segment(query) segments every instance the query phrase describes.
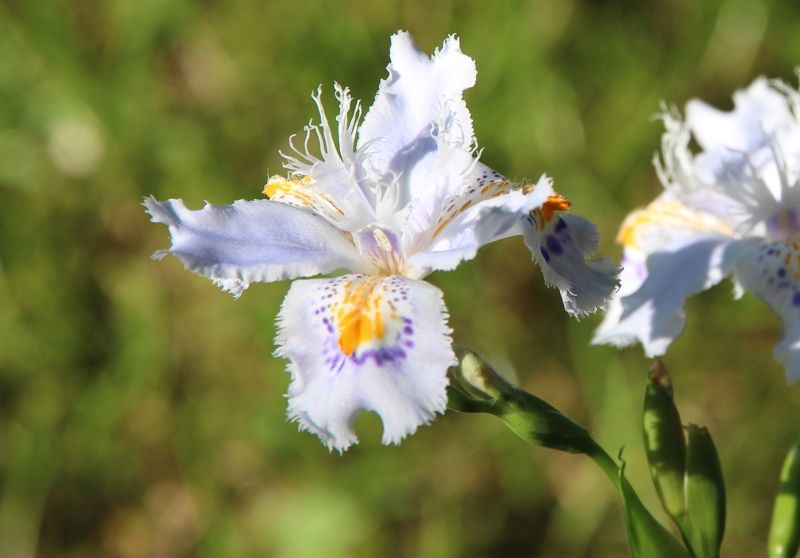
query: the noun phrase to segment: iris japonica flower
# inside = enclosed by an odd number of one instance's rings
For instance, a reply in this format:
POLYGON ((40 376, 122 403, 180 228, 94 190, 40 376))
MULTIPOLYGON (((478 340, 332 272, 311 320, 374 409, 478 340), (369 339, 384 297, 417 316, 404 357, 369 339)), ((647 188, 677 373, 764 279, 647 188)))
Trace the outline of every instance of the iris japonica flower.
POLYGON ((663 354, 685 326, 684 300, 690 295, 705 290, 732 274, 737 297, 747 290, 766 302, 782 322, 783 337, 773 350, 776 358, 784 364, 789 383, 800 379, 800 182, 800 93, 782 82, 759 78, 747 89, 734 94, 734 110, 725 113, 695 99, 687 104, 685 122, 674 109, 661 115, 666 127, 662 140, 662 154, 653 160, 664 190, 650 205, 627 216, 617 238, 624 246, 622 286, 593 339, 595 343, 610 343, 622 346, 640 341, 649 357, 663 354), (694 155, 688 145, 693 136, 701 150, 694 155))
POLYGON ((288 417, 315 434, 330 448, 342 451, 357 440, 352 424, 363 409, 378 412, 384 425, 383 443, 396 443, 446 409, 447 368, 455 363, 441 290, 421 280, 434 270, 452 270, 463 260, 474 258, 479 247, 494 240, 521 234, 548 281, 560 289, 566 310, 577 317, 597 310, 617 286, 618 269, 609 259, 585 260, 597 247, 597 232, 587 219, 562 212, 570 203, 552 190, 551 180, 543 176, 535 185, 512 182, 480 163, 471 118, 461 94, 476 82, 475 62, 461 52, 458 39, 450 36, 431 58, 420 51, 408 33, 400 32, 391 37, 389 77, 381 81, 374 103, 359 126, 361 109, 344 87, 334 87, 340 110, 334 126, 327 119, 319 90, 312 97, 319 111, 319 123, 307 126, 304 147, 284 156, 290 177, 271 177, 264 191, 268 199, 188 210, 181 200, 144 200, 153 222, 168 224, 173 246, 153 256, 159 258, 168 252, 178 257, 188 269, 207 277, 237 297, 253 282, 292 279, 347 270, 337 277, 294 281, 279 311, 276 355, 289 360, 288 417))

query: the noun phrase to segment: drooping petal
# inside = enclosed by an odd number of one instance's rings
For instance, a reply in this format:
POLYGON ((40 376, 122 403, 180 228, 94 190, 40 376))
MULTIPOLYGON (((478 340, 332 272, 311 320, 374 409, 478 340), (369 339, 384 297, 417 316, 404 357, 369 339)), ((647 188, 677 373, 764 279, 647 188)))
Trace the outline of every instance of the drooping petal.
POLYGON ((379 413, 384 427, 383 444, 396 443, 444 410, 446 402, 447 368, 455 362, 446 322, 447 314, 440 291, 431 285, 401 276, 379 277, 352 274, 334 278, 295 281, 285 299, 279 316, 276 355, 290 360, 289 417, 299 423, 300 428, 314 433, 330 448, 342 451, 358 440, 352 426, 360 411, 369 410, 379 413))
POLYGON ((169 253, 179 258, 188 269, 209 278, 226 290, 237 296, 253 282, 259 281, 268 282, 327 273, 340 269, 362 271, 364 266, 354 245, 338 230, 319 217, 281 203, 266 200, 248 201, 237 201, 228 206, 206 205, 202 210, 188 210, 181 199, 171 199, 161 203, 150 196, 143 202, 154 222, 168 224, 173 246, 168 250, 158 252, 153 256, 159 258, 169 253))
POLYGON ((766 302, 780 319, 782 327, 782 338, 774 348, 774 354, 777 360, 784 364, 787 380, 791 384, 800 379, 800 241, 791 239, 767 243, 744 254, 737 264, 735 270, 735 278, 740 285, 766 302))
POLYGON ((548 219, 544 213, 540 212, 529 216, 523 231, 525 242, 543 272, 546 283, 559 289, 566 311, 577 317, 585 316, 604 306, 609 297, 619 286, 618 276, 621 270, 610 258, 601 258, 587 261, 597 250, 599 238, 595 225, 582 216, 566 214, 548 219))

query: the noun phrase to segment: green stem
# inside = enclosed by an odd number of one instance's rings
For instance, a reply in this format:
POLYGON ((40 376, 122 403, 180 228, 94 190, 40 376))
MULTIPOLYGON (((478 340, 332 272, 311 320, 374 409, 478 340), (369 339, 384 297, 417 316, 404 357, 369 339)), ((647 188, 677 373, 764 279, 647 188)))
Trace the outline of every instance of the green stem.
POLYGON ((622 488, 620 477, 620 468, 611 456, 596 442, 592 439, 592 447, 586 453, 603 471, 618 491, 621 492, 622 488))

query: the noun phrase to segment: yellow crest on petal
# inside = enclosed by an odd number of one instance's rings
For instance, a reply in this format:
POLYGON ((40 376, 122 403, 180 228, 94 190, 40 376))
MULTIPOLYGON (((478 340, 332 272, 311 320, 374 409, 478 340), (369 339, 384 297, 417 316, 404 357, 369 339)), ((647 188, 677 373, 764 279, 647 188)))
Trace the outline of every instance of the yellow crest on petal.
POLYGON ((344 214, 329 196, 313 188, 312 185, 315 181, 311 177, 307 176, 300 180, 292 180, 276 175, 269 179, 263 191, 272 201, 281 202, 294 207, 307 207, 335 222, 344 214))
POLYGON ((643 209, 630 213, 622 224, 616 240, 628 248, 641 249, 641 242, 644 235, 647 231, 657 227, 667 227, 686 228, 701 232, 716 232, 732 236, 734 232, 732 228, 712 214, 702 211, 694 211, 678 202, 670 200, 656 200, 643 209))
POLYGON ((386 332, 385 315, 388 309, 387 318, 400 321, 395 311, 394 304, 386 298, 387 283, 382 278, 374 277, 361 282, 347 281, 341 286, 342 294, 333 304, 331 311, 338 336, 338 343, 341 350, 346 356, 351 356, 359 346, 382 340, 386 332))

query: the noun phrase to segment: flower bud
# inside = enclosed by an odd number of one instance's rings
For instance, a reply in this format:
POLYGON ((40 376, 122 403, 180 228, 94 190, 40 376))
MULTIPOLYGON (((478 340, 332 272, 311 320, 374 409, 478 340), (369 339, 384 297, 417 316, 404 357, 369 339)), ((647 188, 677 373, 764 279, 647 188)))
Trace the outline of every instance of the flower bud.
POLYGON ((516 395, 517 389, 500 374, 496 371, 478 354, 455 343, 453 347, 459 362, 456 367, 451 368, 451 378, 456 380, 460 388, 471 396, 485 401, 499 400, 505 402, 513 400, 516 395))
POLYGON ((682 531, 696 558, 717 558, 724 533, 726 514, 726 496, 720 461, 713 441, 706 428, 691 424, 687 427, 688 435, 685 482, 686 512, 682 531))
POLYGON ((587 430, 564 415, 550 404, 535 396, 517 388, 496 371, 478 354, 461 346, 453 345, 459 363, 449 370, 450 385, 448 407, 461 412, 485 412, 499 417, 517 434, 524 439, 537 445, 571 453, 591 453, 596 451, 596 444, 591 438, 587 430))
POLYGON ((781 471, 779 492, 775 502, 772 521, 768 543, 769 558, 790 558, 796 555, 800 546, 800 441, 798 441, 788 453, 781 471))
POLYGON ((650 374, 645 396, 643 424, 644 440, 652 479, 664 509, 676 523, 681 523, 685 510, 684 485, 684 474, 686 466, 686 442, 680 417, 673 400, 673 392, 671 380, 667 370, 660 360, 656 360, 650 374))

